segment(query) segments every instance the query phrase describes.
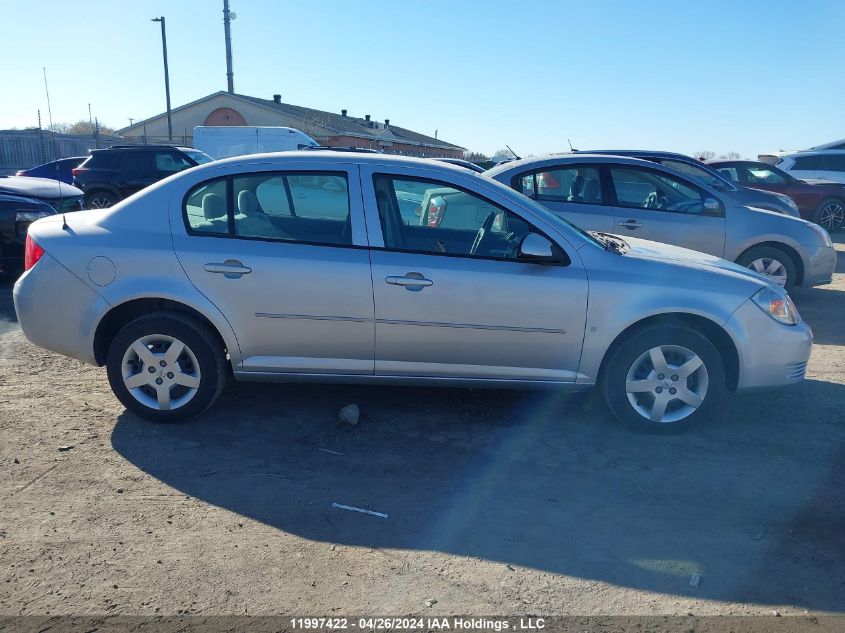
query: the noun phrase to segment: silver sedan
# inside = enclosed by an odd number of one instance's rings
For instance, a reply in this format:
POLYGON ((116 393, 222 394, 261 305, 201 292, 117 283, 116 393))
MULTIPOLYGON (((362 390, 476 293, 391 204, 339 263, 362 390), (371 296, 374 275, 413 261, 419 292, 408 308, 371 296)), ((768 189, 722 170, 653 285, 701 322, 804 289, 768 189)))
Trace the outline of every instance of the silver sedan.
POLYGON ((532 158, 507 163, 487 171, 484 175, 510 186, 544 205, 550 210, 588 231, 602 231, 678 245, 727 259, 767 276, 788 289, 797 286, 807 287, 830 283, 836 262, 836 253, 826 229, 800 218, 742 205, 733 198, 686 174, 666 166, 632 157, 579 153, 532 158))
POLYGON ((151 420, 174 421, 200 414, 218 398, 230 370, 238 380, 407 383, 485 387, 553 387, 565 390, 599 389, 610 411, 631 428, 661 432, 683 430, 708 417, 726 392, 788 385, 802 381, 813 337, 783 289, 755 273, 720 258, 644 240, 583 232, 528 198, 495 181, 443 163, 371 154, 297 152, 232 158, 190 169, 164 180, 112 207, 40 220, 31 226, 26 249, 26 271, 13 288, 16 311, 25 335, 37 345, 105 368, 114 393, 129 410, 151 420))

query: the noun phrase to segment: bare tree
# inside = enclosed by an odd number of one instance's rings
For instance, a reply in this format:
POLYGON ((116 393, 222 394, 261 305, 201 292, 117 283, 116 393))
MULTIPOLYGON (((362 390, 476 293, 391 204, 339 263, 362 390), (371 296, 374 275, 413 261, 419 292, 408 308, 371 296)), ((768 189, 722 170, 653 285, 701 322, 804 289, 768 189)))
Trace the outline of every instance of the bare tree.
MULTIPOLYGON (((53 125, 53 131, 59 133, 81 135, 92 135, 94 132, 94 125, 86 120, 80 120, 72 124, 66 123, 57 123, 53 125)), ((99 133, 103 135, 113 135, 114 129, 107 125, 99 124, 99 133)))
POLYGON ((484 154, 479 152, 469 151, 464 152, 464 159, 473 162, 490 162, 490 156, 484 154))
POLYGON ((301 117, 302 123, 298 123, 293 126, 309 136, 316 139, 320 137, 324 137, 328 134, 331 134, 331 131, 327 129, 329 125, 329 121, 327 116, 315 112, 312 114, 301 117))
POLYGON ((732 151, 726 153, 719 156, 720 159, 735 160, 739 159, 742 157, 741 156, 738 152, 732 151))
POLYGON ((704 151, 699 151, 694 153, 693 155, 700 160, 708 160, 716 158, 717 154, 715 152, 707 150, 702 150, 704 151))

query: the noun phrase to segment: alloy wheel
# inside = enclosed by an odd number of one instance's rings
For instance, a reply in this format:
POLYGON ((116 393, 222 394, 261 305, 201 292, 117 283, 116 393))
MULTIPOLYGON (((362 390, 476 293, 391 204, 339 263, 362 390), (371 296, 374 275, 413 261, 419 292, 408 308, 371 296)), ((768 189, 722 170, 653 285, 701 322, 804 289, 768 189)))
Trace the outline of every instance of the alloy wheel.
POLYGON ((841 227, 845 218, 845 208, 840 202, 832 201, 823 207, 819 213, 819 224, 824 228, 829 231, 837 230, 841 227))
POLYGON ((769 277, 781 286, 785 286, 787 282, 788 276, 787 270, 783 263, 776 259, 769 257, 762 257, 756 259, 749 263, 748 268, 762 275, 769 277))
POLYGON ((131 395, 139 402, 149 408, 162 411, 177 409, 185 405, 193 399, 200 387, 201 377, 199 362, 191 349, 183 342, 173 337, 160 334, 151 334, 137 339, 126 351, 123 357, 121 368, 124 384, 131 395))
POLYGON ((104 197, 96 196, 90 199, 90 208, 99 209, 104 208, 108 208, 112 205, 112 201, 108 198, 104 197))
POLYGON ((699 356, 685 347, 674 345, 661 345, 650 349, 639 356, 630 367, 626 377, 626 393, 629 402, 636 412, 644 418, 657 423, 671 423, 680 421, 691 415, 702 405, 708 392, 709 380, 707 368, 699 356))

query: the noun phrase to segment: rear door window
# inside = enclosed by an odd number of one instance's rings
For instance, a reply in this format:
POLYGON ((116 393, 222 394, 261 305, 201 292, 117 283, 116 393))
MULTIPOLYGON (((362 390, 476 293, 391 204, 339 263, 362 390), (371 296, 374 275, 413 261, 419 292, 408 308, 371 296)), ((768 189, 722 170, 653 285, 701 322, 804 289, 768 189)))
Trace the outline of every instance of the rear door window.
POLYGON ((517 176, 518 188, 524 195, 540 200, 586 204, 606 204, 603 199, 600 176, 597 168, 583 165, 548 168, 517 176))
POLYGON ((315 172, 262 172, 232 176, 199 184, 187 195, 184 210, 185 220, 189 233, 224 235, 235 237, 306 243, 320 245, 352 245, 347 175, 343 173, 315 172))
POLYGON ((821 156, 821 166, 819 169, 826 171, 830 171, 845 172, 845 155, 832 154, 821 156))
POLYGON ((821 156, 810 155, 812 156, 801 156, 795 157, 795 162, 792 168, 794 170, 813 170, 824 169, 821 165, 821 156))
POLYGON ((123 153, 120 157, 118 165, 118 169, 124 172, 128 175, 137 175, 149 173, 152 169, 150 158, 150 153, 143 151, 129 151, 123 153))

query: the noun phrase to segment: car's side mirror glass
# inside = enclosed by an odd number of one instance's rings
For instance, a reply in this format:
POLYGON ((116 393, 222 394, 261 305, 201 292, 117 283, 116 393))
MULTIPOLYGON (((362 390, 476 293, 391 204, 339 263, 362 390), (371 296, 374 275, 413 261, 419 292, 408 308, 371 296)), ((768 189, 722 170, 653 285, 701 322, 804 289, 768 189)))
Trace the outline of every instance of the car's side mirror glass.
POLYGON ((721 203, 717 199, 710 197, 704 199, 703 204, 703 208, 706 214, 711 215, 721 215, 721 203))
POLYGON ((519 259, 524 260, 538 262, 555 262, 559 261, 559 257, 555 253, 555 248, 551 241, 545 237, 536 233, 528 233, 522 240, 519 246, 517 255, 519 259))

